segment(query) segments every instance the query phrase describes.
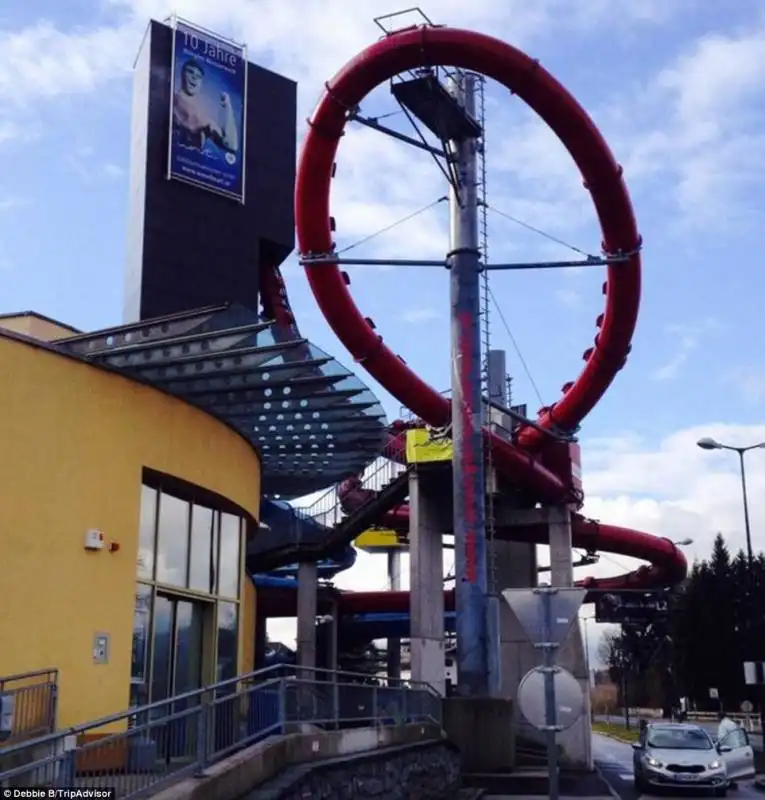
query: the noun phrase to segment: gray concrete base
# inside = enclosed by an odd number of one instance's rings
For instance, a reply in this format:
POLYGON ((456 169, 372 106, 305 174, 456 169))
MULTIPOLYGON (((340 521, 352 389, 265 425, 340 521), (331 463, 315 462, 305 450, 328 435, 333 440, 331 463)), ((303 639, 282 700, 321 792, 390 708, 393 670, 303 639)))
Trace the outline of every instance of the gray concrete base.
POLYGON ((513 701, 502 698, 476 698, 453 697, 443 700, 443 726, 448 738, 461 752, 464 773, 504 772, 511 770, 515 763, 515 747, 513 721, 513 701))
POLYGON ((275 736, 245 749, 207 768, 204 775, 185 779, 154 794, 154 800, 237 800, 248 795, 258 787, 293 765, 355 755, 424 742, 438 743, 444 741, 441 726, 430 724, 410 724, 409 725, 373 728, 363 728, 335 731, 323 731, 311 734, 294 733, 289 735, 275 736))

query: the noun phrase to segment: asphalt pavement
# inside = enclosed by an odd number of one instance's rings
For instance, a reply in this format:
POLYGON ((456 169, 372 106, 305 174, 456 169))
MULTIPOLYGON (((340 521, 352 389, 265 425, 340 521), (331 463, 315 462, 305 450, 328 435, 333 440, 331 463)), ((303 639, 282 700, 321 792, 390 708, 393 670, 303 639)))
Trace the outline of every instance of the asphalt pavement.
MULTIPOLYGON (((622 800, 635 800, 652 797, 652 795, 642 795, 634 789, 633 768, 633 751, 631 745, 594 733, 592 738, 593 756, 596 766, 616 796, 622 800)), ((754 788, 753 782, 740 782, 737 789, 729 791, 729 797, 736 800, 756 797, 762 800, 763 795, 754 788)), ((706 797, 710 795, 694 794, 685 791, 682 796, 686 798, 697 797, 706 797)))
MULTIPOLYGON (((697 724, 709 732, 715 738, 717 734, 718 724, 715 720, 709 722, 694 720, 688 720, 689 723, 697 724)), ((609 723, 615 725, 624 725, 625 721, 623 716, 604 716, 596 715, 595 720, 599 722, 609 723)), ((763 750, 763 736, 758 733, 750 733, 749 737, 752 747, 758 750, 763 750)), ((631 725, 638 726, 638 718, 631 719, 631 725)))

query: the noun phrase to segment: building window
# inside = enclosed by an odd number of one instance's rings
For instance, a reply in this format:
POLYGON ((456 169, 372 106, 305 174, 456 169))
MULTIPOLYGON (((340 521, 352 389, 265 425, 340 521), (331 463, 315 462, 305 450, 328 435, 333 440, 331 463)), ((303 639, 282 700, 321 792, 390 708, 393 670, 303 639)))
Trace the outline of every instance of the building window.
POLYGON ((152 595, 151 587, 143 584, 138 584, 136 588, 133 636, 132 643, 131 678, 138 682, 146 681, 147 669, 152 595))
POLYGON ((137 578, 152 580, 154 576, 154 560, 156 533, 157 501, 157 490, 144 485, 141 488, 141 499, 139 537, 139 545, 137 559, 137 578))
POLYGON ((217 544, 217 538, 213 534, 214 513, 212 509, 194 503, 192 510, 189 573, 189 588, 211 594, 215 593, 215 567, 217 560, 213 549, 217 544))
POLYGON ((243 553, 242 541, 246 523, 245 516, 216 508, 206 493, 203 503, 191 491, 180 496, 165 491, 161 485, 142 486, 131 679, 131 705, 141 704, 165 698, 181 688, 217 680, 226 680, 237 675, 238 665, 241 577, 243 553), (189 609, 194 612, 187 626, 184 615, 189 609))
POLYGON ((220 513, 220 549, 218 594, 223 597, 238 598, 239 594, 239 584, 241 560, 240 546, 241 542, 241 518, 227 513, 220 513))
POLYGON ((190 511, 190 504, 186 501, 165 493, 161 493, 159 504, 156 564, 156 580, 167 585, 179 587, 188 587, 188 580, 189 533, 190 511))
POLYGON ((134 623, 132 641, 131 666, 131 685, 130 702, 132 706, 148 703, 149 661, 151 654, 150 640, 153 590, 151 586, 144 584, 137 584, 135 595, 134 623))
POLYGON ((238 650, 238 604, 227 602, 219 602, 218 607, 217 656, 217 682, 237 676, 238 650))

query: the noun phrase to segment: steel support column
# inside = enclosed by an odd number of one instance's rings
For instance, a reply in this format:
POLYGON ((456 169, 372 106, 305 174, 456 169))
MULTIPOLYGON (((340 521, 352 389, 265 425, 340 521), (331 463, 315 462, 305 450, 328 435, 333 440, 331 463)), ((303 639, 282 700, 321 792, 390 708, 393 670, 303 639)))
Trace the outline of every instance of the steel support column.
MULTIPOLYGON (((458 692, 466 696, 482 696, 488 693, 487 618, 487 575, 484 507, 485 485, 482 432, 480 317, 477 174, 477 140, 467 139, 448 143, 458 177, 458 188, 450 188, 450 252, 448 256, 451 300, 452 408, 454 515, 458 692)), ((468 113, 475 117, 475 76, 457 74, 450 82, 450 89, 468 113)))

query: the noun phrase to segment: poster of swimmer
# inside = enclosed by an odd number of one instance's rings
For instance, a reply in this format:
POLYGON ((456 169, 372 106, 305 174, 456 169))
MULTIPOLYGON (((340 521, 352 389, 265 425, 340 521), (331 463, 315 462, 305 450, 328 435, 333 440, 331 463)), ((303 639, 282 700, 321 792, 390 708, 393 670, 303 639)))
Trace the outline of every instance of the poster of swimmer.
POLYGON ((247 66, 246 48, 177 20, 174 27, 169 158, 168 177, 194 184, 244 203, 247 66))

